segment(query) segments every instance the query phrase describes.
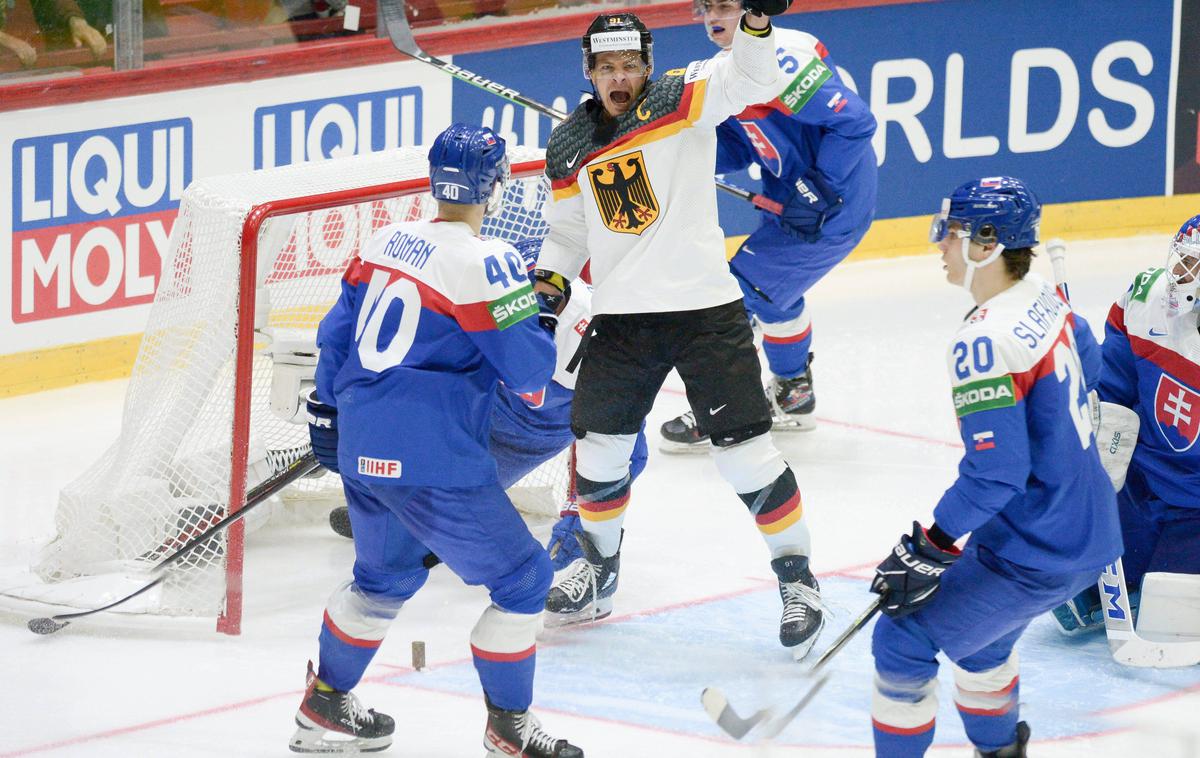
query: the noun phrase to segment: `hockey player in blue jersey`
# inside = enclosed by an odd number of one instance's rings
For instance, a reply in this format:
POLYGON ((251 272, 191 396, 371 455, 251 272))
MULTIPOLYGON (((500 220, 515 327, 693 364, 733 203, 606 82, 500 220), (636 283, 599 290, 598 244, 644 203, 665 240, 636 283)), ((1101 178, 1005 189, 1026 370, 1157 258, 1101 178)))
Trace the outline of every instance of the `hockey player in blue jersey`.
POLYGON ((977 756, 1024 757, 1031 730, 1020 720, 1018 662, 1013 647, 1030 621, 1095 581, 1100 569, 1122 553, 1113 491, 1098 456, 1088 404, 1086 374, 1098 368, 1095 341, 1086 325, 1043 279, 1027 273, 1038 237, 1040 206, 1032 192, 1016 178, 996 177, 969 182, 954 190, 935 219, 931 237, 941 251, 948 281, 966 287, 976 304, 961 324, 948 352, 953 399, 965 448, 957 479, 937 503, 929 529, 916 522, 877 569, 872 589, 882 595, 884 615, 875 626, 872 648, 876 670, 872 715, 876 755, 896 758, 924 755, 933 739, 937 706, 937 653, 942 651, 952 664, 956 685, 954 699, 977 756), (971 533, 961 550, 955 543, 971 533))
POLYGON ((320 634, 319 668, 310 669, 290 748, 298 753, 379 751, 391 744, 395 725, 392 717, 364 708, 352 693, 400 609, 425 583, 431 552, 467 583, 487 587, 492 600, 471 632, 471 650, 488 709, 483 741, 488 754, 534 758, 579 758, 583 752, 565 740, 550 738, 530 711, 535 663, 535 639, 553 571, 547 553, 530 534, 497 480, 496 466, 488 452, 488 429, 498 381, 517 393, 538 393, 549 383, 554 369, 554 310, 533 293, 522 259, 509 243, 478 237, 485 211, 497 205, 509 170, 504 141, 488 129, 455 124, 438 136, 430 150, 431 192, 438 202, 438 218, 390 225, 378 231, 346 269, 341 297, 318 327, 319 362, 308 410, 314 452, 325 466, 341 473, 354 530, 355 558, 353 578, 334 591, 327 604, 320 634))
MULTIPOLYGON (((877 188, 877 161, 871 142, 877 124, 867 105, 842 81, 826 48, 815 36, 795 29, 776 28, 777 56, 782 73, 778 97, 766 104, 751 106, 719 126, 716 173, 722 174, 757 165, 761 171, 763 195, 784 205, 782 216, 763 212, 761 226, 744 241, 729 265, 744 293, 745 306, 762 329, 762 345, 772 377, 767 392, 777 430, 812 429, 815 404, 811 360, 812 320, 804 297, 810 288, 853 250, 865 235, 873 219, 877 188)), ((702 15, 709 39, 728 51, 742 9, 738 0, 696 0, 696 13, 702 15)), ((669 452, 707 452, 710 446, 690 412, 662 424, 663 450, 669 452)))
MULTIPOLYGON (((491 419, 489 450, 496 462, 500 485, 506 489, 514 485, 532 471, 570 446, 576 440, 569 424, 580 345, 591 318, 591 286, 581 281, 573 284, 558 316, 554 334, 557 357, 553 379, 543 392, 523 398, 502 385, 497 388, 491 419)), ((560 507, 560 520, 555 524, 548 547, 555 570, 564 568, 583 554, 574 533, 580 531, 578 506, 573 497, 569 497, 560 507)), ((630 460, 630 479, 635 481, 647 464, 647 448, 644 431, 639 433, 630 460)), ((526 238, 514 244, 531 273, 534 269, 543 238, 526 238)), ((334 511, 330 519, 335 532, 352 538, 352 527, 348 518, 348 507, 342 506, 334 511)))
MULTIPOLYGON (((1125 548, 1122 560, 1131 603, 1136 609, 1143 577, 1150 571, 1183 575, 1200 575, 1200 415, 1200 305, 1196 299, 1200 278, 1200 214, 1184 221, 1170 244, 1166 265, 1140 272, 1123 296, 1111 306, 1106 325, 1100 388, 1101 410, 1101 439, 1109 442, 1101 457, 1118 492, 1117 499, 1125 548), (1121 420, 1128 417, 1133 422, 1125 429, 1121 420)), ((1055 609, 1055 617, 1067 632, 1104 628, 1099 590, 1093 585, 1070 602, 1055 609)))

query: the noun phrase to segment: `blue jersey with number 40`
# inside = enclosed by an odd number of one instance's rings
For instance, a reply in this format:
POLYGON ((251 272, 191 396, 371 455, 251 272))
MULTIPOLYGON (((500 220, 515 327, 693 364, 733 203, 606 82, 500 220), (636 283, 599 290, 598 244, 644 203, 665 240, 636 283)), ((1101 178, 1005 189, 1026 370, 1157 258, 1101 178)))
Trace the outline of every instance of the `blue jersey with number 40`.
POLYGON ((958 478, 935 507, 935 520, 947 532, 958 537, 972 531, 971 541, 1018 565, 1052 572, 1099 569, 1122 553, 1114 491, 1098 457, 1087 394, 1099 379, 1100 351, 1088 326, 1045 281, 1032 274, 973 310, 959 329, 948 356, 954 404, 965 449, 958 478))
POLYGON ((479 239, 465 223, 420 220, 391 225, 379 230, 345 271, 340 299, 322 321, 318 331, 319 359, 316 376, 318 398, 339 408, 339 464, 342 475, 382 484, 448 487, 478 486, 497 482, 496 464, 488 452, 489 425, 498 380, 517 393, 536 393, 547 385, 555 368, 555 349, 550 334, 539 325, 537 304, 521 256, 505 241, 479 239))

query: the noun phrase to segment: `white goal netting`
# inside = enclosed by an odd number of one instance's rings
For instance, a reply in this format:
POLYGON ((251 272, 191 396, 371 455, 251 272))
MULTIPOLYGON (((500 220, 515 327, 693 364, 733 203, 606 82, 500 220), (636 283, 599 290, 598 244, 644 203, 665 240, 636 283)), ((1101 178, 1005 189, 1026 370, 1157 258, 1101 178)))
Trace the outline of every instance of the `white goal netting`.
MULTIPOLYGON (((226 514, 230 503, 243 503, 243 492, 295 460, 308 446, 302 406, 296 409, 296 388, 315 368, 315 327, 339 295, 339 282, 347 262, 375 230, 389 223, 431 216, 437 206, 425 190, 428 167, 425 148, 406 148, 395 151, 198 180, 185 192, 125 400, 120 439, 93 466, 61 492, 55 519, 57 537, 44 549, 32 569, 44 584, 41 600, 89 609, 116 599, 129 583, 106 584, 101 578, 153 565, 226 514)), ((221 631, 238 632, 241 609, 242 530, 236 527, 207 543, 170 571, 161 589, 126 610, 174 616, 218 616, 221 631)), ((503 210, 485 223, 483 234, 514 240, 546 233, 540 212, 547 193, 539 151, 518 148, 510 151, 515 177, 506 190, 503 210)), ((566 491, 565 455, 542 466, 515 487, 514 498, 524 510, 552 516, 566 491)), ((330 474, 293 485, 291 496, 314 500, 340 495, 340 481, 330 474)))

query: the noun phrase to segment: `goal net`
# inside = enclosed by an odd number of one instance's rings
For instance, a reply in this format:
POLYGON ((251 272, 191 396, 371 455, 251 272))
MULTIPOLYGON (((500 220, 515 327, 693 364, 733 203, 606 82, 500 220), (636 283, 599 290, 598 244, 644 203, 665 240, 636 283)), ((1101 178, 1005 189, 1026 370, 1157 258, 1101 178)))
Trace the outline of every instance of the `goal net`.
MULTIPOLYGON (((404 148, 396 151, 198 180, 184 194, 159 285, 126 394, 120 437, 101 459, 61 492, 55 519, 56 537, 41 553, 32 569, 42 582, 40 601, 89 609, 117 599, 129 589, 128 581, 104 581, 152 566, 244 502, 246 492, 308 451, 308 434, 298 390, 315 371, 317 324, 339 296, 341 276, 350 258, 382 225, 432 216, 437 206, 428 192, 426 148, 404 148)), ((216 616, 219 631, 240 632, 244 525, 240 521, 172 567, 160 589, 130 604, 126 611, 174 616, 216 616)), ((503 209, 484 223, 483 235, 513 240, 546 234, 541 212, 547 193, 541 151, 518 147, 509 151, 514 178, 505 191, 503 209)), ((511 492, 524 510, 545 516, 556 515, 567 486, 566 454, 532 472, 511 492)), ((291 496, 315 500, 341 495, 340 481, 334 474, 293 484, 291 496)), ((276 505, 270 502, 249 515, 252 529, 256 516, 276 505)))

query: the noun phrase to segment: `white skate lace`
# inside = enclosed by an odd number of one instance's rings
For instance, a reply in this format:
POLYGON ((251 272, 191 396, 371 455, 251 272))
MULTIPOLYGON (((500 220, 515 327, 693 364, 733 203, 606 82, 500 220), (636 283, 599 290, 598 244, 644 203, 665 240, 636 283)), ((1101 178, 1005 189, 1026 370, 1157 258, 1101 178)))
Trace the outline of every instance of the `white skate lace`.
POLYGON ((781 623, 798 622, 804 625, 807 621, 807 615, 810 609, 817 612, 824 612, 826 609, 818 592, 800 582, 781 583, 784 609, 781 623))
POLYGON ((766 393, 774 415, 778 418, 783 419, 787 419, 789 415, 789 411, 783 408, 780 404, 778 399, 780 392, 785 382, 791 382, 797 380, 782 380, 778 377, 773 377, 766 389, 766 393))
POLYGON ((695 417, 693 412, 689 410, 676 419, 685 425, 685 429, 689 430, 693 429, 697 426, 695 417))
POLYGON ((523 752, 528 746, 550 753, 555 749, 556 740, 544 731, 537 717, 526 711, 517 717, 517 724, 522 741, 521 748, 523 752))
POLYGON ((557 587, 575 603, 590 589, 595 602, 597 569, 585 558, 576 559, 572 573, 557 587))
POLYGON ((345 693, 342 699, 341 707, 344 714, 356 730, 362 727, 372 725, 374 721, 374 715, 367 709, 363 706, 356 696, 350 693, 345 693))

